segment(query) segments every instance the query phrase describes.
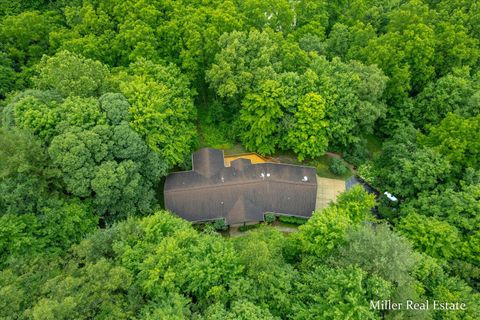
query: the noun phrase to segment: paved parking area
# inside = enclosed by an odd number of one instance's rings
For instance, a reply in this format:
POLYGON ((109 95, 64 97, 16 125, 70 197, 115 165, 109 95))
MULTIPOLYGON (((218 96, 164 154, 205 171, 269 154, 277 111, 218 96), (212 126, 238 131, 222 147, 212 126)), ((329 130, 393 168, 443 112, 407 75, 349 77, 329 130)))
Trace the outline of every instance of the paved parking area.
POLYGON ((328 206, 330 202, 335 202, 338 195, 339 194, 345 191, 345 181, 341 180, 319 177, 317 174, 317 192, 316 207, 316 211, 319 211, 323 209, 328 206))

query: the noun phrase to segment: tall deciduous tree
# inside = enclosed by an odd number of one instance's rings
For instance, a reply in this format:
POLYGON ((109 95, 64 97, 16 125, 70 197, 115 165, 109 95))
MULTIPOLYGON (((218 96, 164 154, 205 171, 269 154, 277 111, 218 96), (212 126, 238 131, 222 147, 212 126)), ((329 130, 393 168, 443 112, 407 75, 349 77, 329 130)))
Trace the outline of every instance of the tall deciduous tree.
POLYGON ((168 163, 170 167, 184 163, 189 156, 196 143, 197 135, 194 123, 196 116, 196 111, 193 104, 193 93, 189 87, 189 82, 179 71, 175 66, 171 65, 166 66, 142 59, 127 68, 116 77, 120 91, 125 95, 131 104, 129 111, 130 125, 146 142, 150 148, 161 155, 168 163))
POLYGON ((33 80, 36 87, 42 90, 53 90, 65 97, 70 95, 83 97, 94 96, 99 96, 107 91, 108 87, 107 81, 109 74, 108 68, 101 63, 78 55, 67 51, 61 51, 51 57, 45 56, 36 67, 37 75, 33 80))
POLYGON ((286 103, 284 90, 279 82, 272 80, 268 80, 261 84, 260 91, 247 94, 242 103, 242 108, 240 114, 240 120, 243 127, 243 131, 241 135, 241 139, 247 149, 258 152, 261 154, 272 154, 275 150, 279 140, 278 133, 278 123, 283 114, 282 108, 286 103))
POLYGON ((325 115, 325 101, 322 96, 315 93, 309 93, 300 100, 295 113, 294 114, 294 122, 286 136, 287 144, 296 153, 299 160, 301 161, 306 158, 314 158, 324 154, 328 145, 327 130, 328 122, 324 119, 325 115))

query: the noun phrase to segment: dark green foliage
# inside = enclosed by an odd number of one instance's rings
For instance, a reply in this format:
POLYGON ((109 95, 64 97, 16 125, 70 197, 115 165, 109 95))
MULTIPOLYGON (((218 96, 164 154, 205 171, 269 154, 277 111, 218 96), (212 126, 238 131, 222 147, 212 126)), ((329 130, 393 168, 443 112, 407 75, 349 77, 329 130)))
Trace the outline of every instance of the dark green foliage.
POLYGON ((219 220, 215 220, 215 222, 213 224, 214 229, 217 231, 224 231, 228 229, 228 225, 225 224, 225 220, 223 219, 217 219, 219 220))
POLYGON ((349 163, 355 165, 353 166, 358 166, 366 162, 369 158, 369 151, 367 147, 367 144, 365 140, 360 140, 360 142, 351 146, 351 147, 346 149, 344 154, 343 156, 345 160, 349 163))
POLYGON ((300 218, 291 216, 287 216, 279 215, 278 218, 279 221, 284 223, 297 225, 301 225, 305 224, 307 220, 303 218, 300 218))
POLYGON ((37 211, 38 205, 47 194, 49 185, 54 174, 48 167, 48 163, 46 154, 41 145, 32 135, 25 131, 0 129, 0 214, 31 214, 37 211))
POLYGON ((267 224, 269 224, 273 223, 276 219, 276 217, 274 213, 267 213, 264 215, 264 219, 267 224))
POLYGON ((347 173, 348 172, 348 168, 342 160, 337 158, 332 158, 330 162, 330 164, 329 168, 331 172, 337 175, 341 176, 347 173))

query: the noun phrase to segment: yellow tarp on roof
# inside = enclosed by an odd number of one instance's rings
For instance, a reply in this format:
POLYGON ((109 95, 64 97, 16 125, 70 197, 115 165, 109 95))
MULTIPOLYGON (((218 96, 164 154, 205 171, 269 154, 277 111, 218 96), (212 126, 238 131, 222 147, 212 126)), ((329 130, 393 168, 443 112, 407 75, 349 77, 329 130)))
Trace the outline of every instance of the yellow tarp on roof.
POLYGON ((252 164, 268 162, 273 162, 268 159, 261 156, 255 153, 244 153, 246 154, 230 155, 225 155, 224 158, 224 162, 226 167, 229 167, 231 162, 238 159, 248 159, 250 160, 252 164))

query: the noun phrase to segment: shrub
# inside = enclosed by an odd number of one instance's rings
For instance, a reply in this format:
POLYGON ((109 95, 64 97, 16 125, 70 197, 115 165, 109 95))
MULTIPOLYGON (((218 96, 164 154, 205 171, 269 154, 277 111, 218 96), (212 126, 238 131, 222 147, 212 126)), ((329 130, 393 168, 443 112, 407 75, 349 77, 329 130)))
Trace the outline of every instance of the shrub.
POLYGON ((307 219, 303 218, 288 216, 280 216, 278 217, 279 221, 290 224, 301 225, 305 224, 307 221, 307 219))
POLYGON ((216 231, 224 231, 228 229, 228 226, 225 224, 225 220, 223 219, 218 219, 213 222, 213 226, 216 231))
POLYGON ((342 160, 341 160, 337 158, 332 158, 330 165, 329 170, 333 173, 340 176, 344 175, 347 173, 348 169, 342 160))
POLYGON ((275 215, 272 213, 266 213, 264 217, 265 222, 269 224, 273 223, 276 219, 275 215))

